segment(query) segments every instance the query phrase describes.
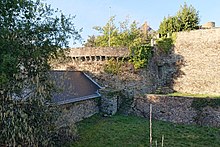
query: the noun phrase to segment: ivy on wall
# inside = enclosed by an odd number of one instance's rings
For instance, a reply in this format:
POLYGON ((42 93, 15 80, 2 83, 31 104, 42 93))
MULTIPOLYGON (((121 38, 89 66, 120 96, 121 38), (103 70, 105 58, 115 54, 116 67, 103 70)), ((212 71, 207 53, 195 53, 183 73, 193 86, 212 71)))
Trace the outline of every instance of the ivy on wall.
POLYGON ((158 38, 160 39, 156 40, 156 44, 160 51, 164 52, 164 53, 168 54, 174 45, 176 38, 176 33, 172 33, 171 37, 166 37, 158 38))
POLYGON ((129 61, 134 64, 135 69, 143 68, 147 66, 149 60, 152 56, 153 53, 152 52, 153 47, 149 45, 143 45, 139 46, 136 46, 131 48, 130 51, 130 59, 129 61))

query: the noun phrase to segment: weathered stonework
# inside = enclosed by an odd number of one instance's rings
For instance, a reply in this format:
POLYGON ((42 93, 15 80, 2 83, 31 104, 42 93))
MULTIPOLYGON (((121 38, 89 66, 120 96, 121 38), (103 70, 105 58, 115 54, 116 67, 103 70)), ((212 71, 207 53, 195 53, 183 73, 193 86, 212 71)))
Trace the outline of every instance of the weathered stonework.
MULTIPOLYGON (((119 90, 120 89, 130 92, 137 97, 134 102, 133 111, 136 115, 147 117, 149 116, 149 104, 153 103, 153 115, 155 119, 179 123, 192 124, 198 124, 216 126, 220 126, 220 108, 204 107, 200 112, 192 107, 193 98, 177 97, 155 96, 140 97, 140 95, 148 93, 153 93, 160 87, 165 88, 169 92, 175 91, 185 93, 215 94, 220 95, 220 89, 220 29, 216 27, 215 29, 199 30, 177 33, 177 37, 175 41, 175 45, 169 54, 160 53, 156 45, 154 51, 153 58, 150 60, 147 68, 135 71, 133 65, 128 63, 122 65, 121 70, 118 74, 109 74, 104 71, 104 67, 107 63, 108 57, 114 57, 114 58, 127 56, 128 52, 124 50, 116 49, 111 48, 108 52, 108 48, 100 49, 89 48, 87 53, 86 48, 76 49, 77 50, 72 49, 70 53, 71 60, 62 64, 53 64, 54 69, 65 70, 77 70, 85 72, 102 86, 108 88, 119 90)), ((119 102, 116 103, 116 99, 109 101, 109 107, 112 103, 111 112, 114 115, 119 102)), ((71 117, 79 111, 83 112, 81 108, 77 106, 71 110, 70 114, 67 113, 66 117, 71 117)), ((96 112, 94 108, 86 108, 92 110, 92 112, 96 112)), ((74 118, 78 120, 84 117, 74 118)))
MULTIPOLYGON (((152 114, 154 119, 172 122, 176 123, 191 124, 198 124, 202 125, 219 127, 220 125, 220 108, 219 106, 214 108, 209 106, 202 108, 201 107, 201 111, 195 109, 192 105, 192 103, 196 98, 182 97, 165 96, 157 95, 146 95, 142 97, 136 97, 136 98, 133 105, 133 114, 144 117, 149 118, 150 103, 151 105, 152 103, 152 114)), ((211 102, 214 99, 210 99, 211 102)), ((199 100, 197 101, 202 100, 197 98, 199 100)))
POLYGON ((211 94, 215 94, 219 95, 220 93, 220 54, 220 28, 214 29, 198 30, 187 32, 183 32, 177 33, 176 44, 175 42, 174 53, 176 55, 181 55, 182 59, 184 63, 180 70, 182 72, 181 76, 177 77, 174 82, 173 89, 179 92, 186 93, 192 93, 211 94))
POLYGON ((71 57, 73 60, 80 61, 102 61, 107 60, 111 58, 115 58, 117 60, 128 57, 129 55, 129 50, 127 48, 123 48, 107 47, 84 47, 80 48, 75 48, 71 49, 67 56, 71 57))
POLYGON ((62 112, 60 117, 58 121, 59 123, 64 124, 70 124, 83 120, 85 118, 87 118, 99 112, 98 101, 99 98, 95 98, 97 99, 91 99, 83 101, 72 103, 67 104, 63 105, 60 105, 62 112))
POLYGON ((106 89, 102 89, 101 91, 100 89, 101 99, 100 108, 100 112, 104 114, 105 115, 113 115, 117 112, 124 114, 128 114, 130 112, 132 103, 133 103, 133 97, 134 99, 133 93, 128 92, 130 91, 120 90, 106 89))
POLYGON ((137 71, 135 71, 133 65, 128 63, 122 65, 121 70, 118 74, 114 74, 106 73, 104 70, 104 66, 109 62, 107 61, 85 61, 83 62, 74 60, 63 64, 58 64, 54 65, 54 69, 61 70, 70 70, 83 71, 91 77, 98 83, 102 86, 106 88, 117 89, 123 89, 129 91, 133 91, 134 95, 139 94, 151 93, 156 90, 157 80, 157 66, 155 66, 155 62, 151 61, 148 67, 137 71))
POLYGON ((118 108, 118 93, 117 91, 107 90, 104 89, 100 91, 101 96, 100 107, 100 112, 104 114, 104 115, 108 115, 109 116, 113 115, 117 112, 118 108))

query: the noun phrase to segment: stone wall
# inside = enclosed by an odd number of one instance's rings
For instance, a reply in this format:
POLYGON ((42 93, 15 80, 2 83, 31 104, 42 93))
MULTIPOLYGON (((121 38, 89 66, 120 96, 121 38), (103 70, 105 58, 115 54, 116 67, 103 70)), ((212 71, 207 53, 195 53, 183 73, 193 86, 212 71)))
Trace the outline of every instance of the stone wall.
POLYGON ((149 64, 148 68, 146 68, 135 71, 133 65, 129 63, 126 63, 121 66, 119 74, 113 74, 105 72, 105 65, 109 63, 108 62, 107 60, 103 61, 82 61, 72 60, 63 64, 54 64, 54 69, 57 70, 71 70, 82 71, 86 73, 87 74, 101 86, 106 88, 117 89, 121 90, 122 89, 130 91, 138 95, 138 94, 151 93, 156 90, 157 80, 157 66, 155 66, 155 62, 151 61, 149 64))
POLYGON ((152 95, 147 95, 140 97, 136 97, 133 106, 133 114, 144 117, 149 118, 150 103, 151 105, 152 103, 152 114, 154 119, 172 122, 176 123, 189 124, 196 124, 208 126, 212 126, 219 127, 220 125, 220 106, 218 105, 209 105, 213 102, 211 101, 216 101, 216 99, 207 99, 204 102, 202 98, 177 97, 168 96, 152 95))
POLYGON ((181 75, 177 77, 174 81, 173 89, 179 92, 186 93, 190 93, 213 94, 220 94, 220 37, 220 27, 215 29, 198 30, 187 32, 183 32, 177 33, 177 36, 174 49, 174 55, 180 55, 184 63, 180 70, 181 75))
POLYGON ((78 122, 93 115, 97 113, 99 113, 99 108, 98 104, 99 98, 94 98, 96 99, 91 99, 78 102, 66 104, 64 105, 60 105, 62 112, 60 117, 58 121, 61 125, 64 124, 71 124, 77 122, 78 122))
MULTIPOLYGON (((102 52, 101 48, 95 49, 90 47, 87 52, 86 48, 75 49, 71 50, 70 54, 71 60, 64 62, 66 63, 53 64, 54 69, 63 70, 76 70, 85 72, 103 87, 120 90, 126 90, 136 96, 133 108, 135 114, 138 115, 148 117, 149 103, 153 103, 154 117, 156 119, 180 123, 195 124, 195 123, 216 126, 220 126, 220 108, 215 108, 207 106, 198 111, 191 106, 195 100, 192 98, 179 97, 153 96, 140 97, 140 95, 155 92, 158 87, 169 87, 176 91, 184 93, 194 93, 220 95, 220 89, 220 29, 214 29, 198 30, 187 32, 178 32, 174 47, 169 54, 159 53, 159 49, 155 46, 153 58, 149 62, 148 67, 140 70, 134 70, 132 64, 127 63, 123 64, 119 73, 115 74, 106 73, 104 69, 105 65, 108 64, 108 60, 101 60, 107 57, 124 57, 129 52, 118 49, 112 49, 105 48, 102 52)), ((82 109, 85 104, 80 104, 74 108, 70 109, 65 116, 71 119, 73 115, 77 115, 76 121, 80 120, 85 116, 80 114, 83 117, 78 117, 77 113, 81 111, 84 114, 93 114, 97 112, 94 102, 89 102, 87 110, 82 109), (91 113, 85 112, 91 110, 91 113)))
POLYGON ((129 53, 128 49, 122 48, 110 48, 106 47, 102 48, 81 48, 71 49, 69 56, 71 57, 71 61, 61 65, 56 65, 54 69, 71 69, 85 71, 98 81, 101 85, 117 89, 133 89, 136 94, 153 93, 158 87, 169 87, 175 91, 183 93, 189 93, 196 94, 194 93, 219 95, 220 93, 220 43, 220 28, 215 28, 213 29, 204 29, 187 32, 178 32, 175 42, 175 45, 170 54, 161 54, 156 45, 154 49, 154 55, 149 64, 148 68, 135 71, 131 64, 127 64, 122 67, 122 69, 118 75, 112 75, 104 72, 104 67, 107 63, 107 59, 111 57, 116 58, 123 57, 127 57, 129 53))
POLYGON ((128 57, 129 55, 129 50, 127 48, 123 48, 105 47, 82 47, 80 48, 76 48, 70 49, 70 53, 69 51, 68 56, 75 60, 84 61, 97 61, 101 60, 102 61, 111 58, 117 58, 128 57))

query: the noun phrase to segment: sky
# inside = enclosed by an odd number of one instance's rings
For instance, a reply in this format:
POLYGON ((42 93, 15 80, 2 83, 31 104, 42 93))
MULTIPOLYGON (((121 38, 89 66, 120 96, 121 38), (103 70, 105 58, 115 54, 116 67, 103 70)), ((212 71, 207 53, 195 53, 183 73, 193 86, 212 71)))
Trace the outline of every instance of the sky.
MULTIPOLYGON (((158 30, 160 23, 163 19, 163 18, 168 16, 168 15, 172 16, 176 14, 180 7, 180 5, 184 5, 185 1, 188 5, 192 5, 198 12, 199 10, 200 24, 212 21, 215 22, 216 26, 220 26, 220 16, 219 18, 220 10, 220 0, 45 0, 46 3, 51 5, 53 8, 57 8, 62 11, 66 15, 71 15, 75 16, 73 21, 77 29, 81 29, 82 27, 82 32, 80 33, 82 37, 82 41, 86 41, 88 37, 94 35, 98 35, 97 31, 92 28, 95 26, 104 26, 107 22, 109 20, 109 16, 116 16, 115 23, 122 22, 128 17, 130 21, 137 21, 140 25, 146 22, 155 30, 158 30)), ((72 40, 70 40, 69 47, 79 47, 83 45, 78 41, 74 46, 72 40)))

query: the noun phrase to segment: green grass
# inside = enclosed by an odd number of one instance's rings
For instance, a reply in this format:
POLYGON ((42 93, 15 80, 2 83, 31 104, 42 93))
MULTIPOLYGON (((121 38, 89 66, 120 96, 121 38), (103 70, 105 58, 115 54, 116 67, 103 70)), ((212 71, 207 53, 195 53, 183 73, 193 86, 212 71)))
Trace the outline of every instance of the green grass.
MULTIPOLYGON (((79 133, 80 137, 79 140, 71 144, 70 146, 75 147, 149 147, 149 121, 143 118, 132 116, 127 116, 117 115, 106 118, 97 115, 85 120, 78 124, 79 133)), ((155 146, 155 141, 157 140, 158 147, 161 146, 161 138, 164 134, 164 147, 220 147, 220 129, 218 128, 203 127, 199 126, 185 125, 180 125, 159 121, 153 121, 153 146, 155 146)))
POLYGON ((216 95, 204 94, 194 94, 184 93, 180 93, 176 92, 176 93, 167 94, 167 95, 172 96, 177 96, 188 97, 203 98, 220 98, 220 95, 216 95))

